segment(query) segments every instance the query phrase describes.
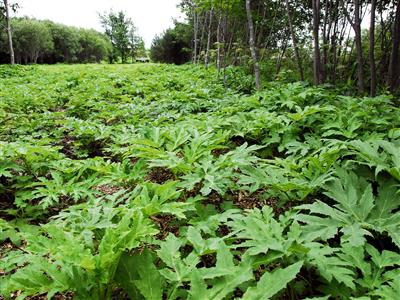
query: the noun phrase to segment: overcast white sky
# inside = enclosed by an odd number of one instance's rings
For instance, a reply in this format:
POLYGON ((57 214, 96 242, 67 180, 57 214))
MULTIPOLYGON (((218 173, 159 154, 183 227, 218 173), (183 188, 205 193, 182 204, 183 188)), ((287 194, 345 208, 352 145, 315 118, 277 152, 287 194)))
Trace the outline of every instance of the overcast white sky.
POLYGON ((172 18, 182 18, 182 15, 177 7, 179 0, 17 0, 20 7, 17 13, 18 16, 25 16, 34 17, 38 19, 47 19, 63 24, 86 28, 91 28, 102 31, 99 21, 98 14, 111 9, 115 11, 123 10, 134 22, 138 28, 140 34, 145 40, 146 46, 150 47, 153 37, 173 25, 172 18))

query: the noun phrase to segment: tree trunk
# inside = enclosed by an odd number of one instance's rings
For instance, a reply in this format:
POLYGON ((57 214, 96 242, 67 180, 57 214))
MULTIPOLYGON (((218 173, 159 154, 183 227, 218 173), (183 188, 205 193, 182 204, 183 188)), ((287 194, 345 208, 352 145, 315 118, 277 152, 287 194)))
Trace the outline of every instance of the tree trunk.
POLYGON ((196 8, 193 8, 194 12, 193 13, 194 31, 194 45, 193 56, 192 60, 195 65, 197 62, 198 43, 198 35, 199 19, 196 10, 196 8))
POLYGON ((300 75, 302 81, 304 81, 304 75, 301 58, 299 51, 298 44, 297 46, 297 41, 295 33, 293 26, 292 17, 288 0, 285 0, 286 4, 287 14, 289 26, 290 31, 293 44, 298 67, 300 75))
POLYGON ((201 54, 202 54, 204 50, 204 42, 203 44, 206 28, 207 19, 207 15, 208 14, 204 13, 203 20, 203 24, 201 34, 199 49, 198 53, 199 53, 198 57, 197 58, 199 63, 201 58, 201 54))
POLYGON ((360 9, 360 0, 354 0, 355 6, 355 20, 353 28, 354 28, 355 34, 355 40, 357 56, 357 68, 358 86, 358 90, 361 95, 364 91, 364 77, 363 68, 364 62, 362 48, 361 24, 360 9))
POLYGON ((212 29, 213 12, 213 8, 212 7, 209 13, 209 17, 208 32, 207 45, 205 57, 205 67, 208 68, 210 52, 211 41, 212 29))
POLYGON ((321 81, 326 83, 327 75, 328 53, 327 49, 328 41, 328 19, 330 14, 329 7, 330 2, 327 0, 325 0, 324 3, 325 12, 323 20, 322 39, 322 54, 321 75, 321 81))
MULTIPOLYGON (((234 60, 232 60, 230 53, 231 54, 233 48, 234 36, 233 32, 230 32, 229 40, 226 44, 225 49, 225 59, 224 57, 225 62, 225 66, 227 65, 226 60, 227 62, 227 58, 231 57, 230 61, 230 65, 231 63, 232 65, 234 60)), ((227 30, 228 25, 228 21, 226 20, 224 24, 225 39, 227 40, 227 36, 228 28, 227 30)), ((230 28, 233 28, 233 30, 236 26, 236 19, 233 19, 233 21, 231 24, 230 28)), ((235 58, 235 53, 234 56, 235 58)))
POLYGON ((335 85, 336 83, 336 76, 338 59, 337 50, 338 37, 339 33, 338 27, 339 23, 339 15, 338 10, 339 0, 336 0, 334 7, 334 26, 333 33, 331 37, 331 46, 332 66, 332 70, 331 79, 333 84, 335 85))
POLYGON ((287 47, 288 42, 287 39, 284 42, 281 53, 278 56, 276 63, 276 75, 274 76, 278 76, 280 72, 282 65, 283 58, 285 55, 285 54, 287 47))
POLYGON ((357 58, 357 81, 358 91, 360 94, 364 93, 364 75, 363 68, 364 62, 362 48, 361 24, 361 11, 360 0, 354 0, 354 21, 350 16, 347 10, 347 7, 344 7, 344 11, 346 16, 354 31, 355 35, 356 56, 357 58))
MULTIPOLYGON (((350 41, 352 27, 349 21, 349 28, 348 32, 345 32, 346 37, 344 39, 345 42, 341 50, 343 54, 342 56, 341 54, 341 63, 342 67, 341 68, 340 77, 344 77, 346 76, 346 72, 349 72, 348 67, 348 62, 349 62, 353 52, 354 48, 354 40, 350 41), (350 50, 346 50, 349 48, 350 46, 350 50), (349 59, 346 59, 348 55, 349 59)), ((347 24, 346 26, 346 31, 347 29, 347 24)))
POLYGON ((321 78, 321 58, 320 54, 319 37, 320 14, 320 0, 312 0, 313 16, 313 28, 314 50, 314 59, 313 63, 314 81, 315 84, 318 85, 322 83, 321 78))
POLYGON ((251 8, 251 2, 250 0, 246 0, 246 5, 247 19, 249 34, 249 41, 252 59, 253 60, 254 70, 256 85, 257 90, 261 90, 261 80, 260 69, 258 61, 255 43, 255 39, 254 28, 252 13, 251 8))
POLYGON ((8 40, 10 56, 10 62, 13 66, 15 64, 15 60, 13 44, 12 37, 12 33, 10 21, 9 8, 8 0, 4 0, 5 11, 6 17, 5 15, 6 28, 8 40))
POLYGON ((388 83, 392 91, 395 91, 399 84, 399 57, 398 52, 399 54, 400 36, 400 0, 398 0, 395 21, 393 27, 393 43, 389 68, 389 75, 388 77, 389 81, 388 83))
POLYGON ((230 53, 226 51, 228 51, 229 43, 225 42, 227 41, 227 30, 228 16, 228 12, 225 12, 223 19, 222 28, 222 39, 224 47, 223 48, 222 62, 223 66, 222 68, 223 70, 223 80, 225 91, 227 90, 227 78, 226 74, 227 60, 227 53, 230 53))
POLYGON ((387 43, 386 38, 387 34, 387 22, 385 22, 384 17, 384 12, 383 9, 380 13, 380 30, 381 30, 379 38, 380 42, 380 49, 381 57, 379 63, 379 70, 380 78, 384 78, 388 81, 388 72, 389 68, 388 57, 387 43))
POLYGON ((376 0, 371 0, 371 12, 370 33, 370 50, 369 54, 370 64, 370 74, 371 78, 370 87, 370 93, 371 97, 375 97, 376 95, 376 72, 375 51, 375 19, 376 13, 375 15, 376 7, 376 0))
MULTIPOLYGON (((273 30, 276 25, 276 21, 278 17, 278 9, 276 9, 274 13, 274 17, 272 19, 271 23, 271 27, 269 31, 266 35, 267 38, 266 39, 264 42, 263 51, 259 60, 262 61, 267 52, 267 49, 270 45, 270 43, 273 37, 273 33, 272 35, 273 30)), ((286 43, 286 40, 285 41, 286 43)))
POLYGON ((216 61, 218 72, 220 72, 221 66, 221 28, 222 16, 222 12, 220 12, 219 19, 218 18, 217 35, 217 63, 216 61))

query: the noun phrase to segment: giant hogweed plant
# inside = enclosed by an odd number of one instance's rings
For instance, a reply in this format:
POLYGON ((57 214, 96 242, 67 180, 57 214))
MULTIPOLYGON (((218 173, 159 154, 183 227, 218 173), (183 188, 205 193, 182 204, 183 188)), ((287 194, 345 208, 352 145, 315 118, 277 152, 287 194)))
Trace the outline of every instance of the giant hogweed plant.
MULTIPOLYGON (((2 285, 0 291, 3 295, 8 295, 17 290, 23 290, 20 300, 29 295, 38 295, 46 292, 50 298, 57 293, 71 291, 75 293, 78 299, 110 299, 114 289, 118 284, 117 268, 125 253, 138 247, 158 232, 151 219, 155 214, 170 214, 175 215, 179 218, 185 218, 184 212, 194 209, 190 201, 183 203, 175 202, 180 193, 174 187, 174 182, 163 186, 151 185, 126 194, 122 192, 112 197, 102 198, 72 207, 57 216, 54 221, 42 226, 34 233, 26 232, 17 234, 24 240, 25 247, 8 253, 8 259, 2 263, 2 269, 6 275, 2 277, 2 285)), ((2 232, 2 239, 8 238, 13 229, 13 223, 5 223, 6 228, 2 232)))
POLYGON ((110 299, 118 296, 135 299, 396 299, 399 293, 399 157, 399 110, 390 96, 360 99, 341 96, 336 91, 299 84, 270 83, 268 89, 246 97, 225 89, 211 67, 207 72, 200 67, 152 65, 137 67, 116 65, 112 66, 51 66, 32 68, 22 77, 7 76, 0 83, 0 240, 0 295, 6 299, 13 295, 21 299, 38 295, 54 298, 70 294, 76 299, 110 299), (253 209, 244 210, 235 207, 243 195, 253 209), (151 183, 155 175, 163 184, 151 183))

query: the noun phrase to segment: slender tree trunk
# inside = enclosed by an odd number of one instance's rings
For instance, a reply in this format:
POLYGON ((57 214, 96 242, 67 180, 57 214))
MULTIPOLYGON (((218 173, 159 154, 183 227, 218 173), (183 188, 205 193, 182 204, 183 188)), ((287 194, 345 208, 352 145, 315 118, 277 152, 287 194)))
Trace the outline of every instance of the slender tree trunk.
POLYGON ((349 29, 347 33, 346 38, 344 38, 345 43, 343 48, 342 50, 343 54, 341 59, 342 59, 341 63, 343 67, 342 67, 341 71, 341 75, 343 78, 348 70, 345 69, 345 67, 349 67, 348 66, 347 62, 351 60, 350 59, 352 55, 354 47, 354 39, 350 44, 350 38, 352 27, 350 23, 349 22, 350 26, 349 26, 346 25, 346 29, 347 31, 347 27, 349 27, 349 29), (350 45, 350 51, 346 50, 349 48, 350 45), (347 61, 347 56, 349 56, 349 58, 347 61))
POLYGON ((334 20, 333 33, 331 37, 331 45, 332 65, 332 82, 335 86, 336 82, 337 62, 338 62, 337 57, 337 47, 339 31, 338 29, 339 19, 339 15, 338 10, 339 0, 336 0, 334 7, 334 20))
POLYGON ((213 9, 212 7, 209 13, 209 17, 208 32, 207 45, 205 57, 205 67, 208 68, 209 63, 210 49, 211 45, 212 27, 213 13, 213 9))
POLYGON ((6 17, 5 15, 6 29, 7 33, 8 41, 10 56, 10 62, 13 66, 15 64, 15 60, 13 44, 12 37, 12 33, 10 21, 9 8, 8 0, 4 0, 5 11, 6 17))
MULTIPOLYGON (((261 21, 260 24, 260 29, 258 32, 256 29, 255 34, 257 36, 256 40, 256 44, 261 46, 263 43, 263 38, 265 38, 265 36, 268 36, 266 32, 265 31, 265 25, 264 27, 261 21)), ((267 12, 269 9, 269 7, 265 5, 261 4, 263 8, 262 11, 262 20, 266 20, 267 18, 267 12)), ((259 57, 259 61, 262 61, 261 58, 262 57, 259 57)), ((261 1, 260 3, 262 3, 261 1)), ((259 15, 261 15, 260 13, 259 15)))
POLYGON ((192 60, 195 65, 197 62, 198 44, 198 37, 199 19, 196 10, 195 6, 193 9, 194 10, 193 13, 194 31, 194 43, 193 56, 192 60))
POLYGON ((255 43, 254 27, 252 14, 251 7, 251 2, 250 0, 246 0, 246 5, 247 19, 249 34, 249 41, 252 59, 253 60, 254 70, 256 85, 257 90, 261 90, 261 80, 260 69, 258 61, 256 48, 255 43))
MULTIPOLYGON (((225 62, 227 61, 228 56, 230 57, 231 52, 234 47, 233 45, 234 39, 234 35, 232 31, 230 33, 229 40, 226 44, 225 57, 225 62)), ((228 28, 227 30, 228 24, 228 23, 226 20, 224 26, 225 36, 226 40, 227 40, 227 36, 228 28)), ((234 29, 236 26, 236 19, 233 19, 233 21, 230 27, 234 29)), ((231 66, 234 62, 231 58, 230 62, 231 66)), ((225 63, 225 65, 226 67, 227 63, 225 63)), ((235 53, 234 56, 235 58, 235 53)))
POLYGON ((221 28, 222 16, 222 12, 219 13, 219 14, 217 30, 217 61, 216 61, 218 72, 220 72, 221 66, 221 28))
POLYGON ((287 14, 289 26, 290 31, 293 44, 298 67, 300 75, 302 81, 304 81, 304 75, 301 58, 299 51, 298 44, 297 46, 297 41, 295 33, 293 26, 292 17, 290 9, 289 1, 287 0, 285 0, 287 12, 287 14))
POLYGON ((273 29, 276 25, 276 20, 278 16, 278 10, 275 10, 274 16, 272 19, 271 24, 271 28, 267 34, 266 36, 267 36, 266 40, 264 42, 263 50, 262 54, 260 58, 260 61, 263 61, 265 54, 266 56, 268 46, 270 45, 270 42, 273 37, 272 30, 273 32, 273 29))
POLYGON ((325 12, 323 20, 322 39, 322 54, 321 75, 321 81, 326 83, 327 75, 328 53, 327 49, 328 41, 328 19, 330 14, 329 7, 330 2, 327 0, 325 0, 324 3, 325 12))
POLYGON ((400 34, 400 0, 398 0, 395 21, 393 27, 393 43, 389 67, 389 76, 388 76, 390 89, 393 91, 398 87, 399 83, 399 58, 400 34))
POLYGON ((278 76, 280 72, 282 65, 283 58, 287 49, 287 42, 288 44, 287 38, 284 42, 282 49, 282 51, 279 55, 276 62, 276 76, 278 76))
POLYGON ((203 53, 204 45, 203 40, 204 42, 204 37, 206 29, 207 18, 207 14, 205 13, 204 12, 203 20, 203 24, 201 34, 199 49, 199 54, 197 58, 197 63, 199 63, 201 58, 201 54, 203 53))
POLYGON ((348 42, 345 38, 347 31, 348 23, 346 18, 342 19, 342 25, 339 36, 338 45, 339 45, 338 50, 338 62, 340 62, 341 53, 345 53, 345 49, 344 49, 348 42))
POLYGON ((354 0, 355 6, 355 20, 354 24, 355 38, 357 57, 357 68, 358 86, 358 90, 360 94, 364 92, 364 76, 363 67, 364 63, 362 46, 361 25, 361 19, 360 12, 361 14, 360 4, 360 0, 354 0))
POLYGON ((362 48, 361 24, 361 9, 360 0, 354 0, 354 19, 353 21, 347 10, 347 7, 344 7, 344 11, 354 31, 355 35, 356 56, 357 58, 357 81, 358 91, 360 94, 364 93, 364 75, 363 68, 364 62, 362 48))
POLYGON ((381 42, 380 43, 381 58, 379 63, 379 67, 380 77, 388 79, 388 71, 389 69, 387 61, 388 59, 387 50, 386 35, 387 29, 386 24, 384 18, 384 13, 382 10, 380 13, 380 30, 381 30, 379 38, 381 42))
POLYGON ((318 85, 322 83, 321 76, 321 58, 320 54, 319 37, 320 14, 320 0, 312 0, 313 16, 313 28, 314 50, 314 60, 313 64, 314 78, 314 82, 317 86, 318 85))
POLYGON ((223 80, 225 91, 227 90, 227 79, 226 74, 227 60, 229 43, 225 42, 227 41, 227 30, 228 16, 228 12, 225 12, 222 25, 222 38, 224 47, 223 48, 222 65, 223 63, 223 80))
POLYGON ((375 19, 376 13, 375 15, 376 7, 376 0, 371 0, 371 12, 370 33, 370 50, 369 54, 371 79, 370 86, 370 93, 371 97, 377 96, 376 95, 376 72, 375 51, 375 19))

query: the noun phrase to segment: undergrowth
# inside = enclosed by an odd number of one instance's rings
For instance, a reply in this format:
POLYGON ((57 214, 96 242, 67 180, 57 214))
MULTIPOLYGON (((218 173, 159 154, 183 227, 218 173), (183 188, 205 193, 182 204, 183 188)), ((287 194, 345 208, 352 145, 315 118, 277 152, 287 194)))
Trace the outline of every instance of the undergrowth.
POLYGON ((192 66, 147 65, 143 66, 62 65, 0 70, 0 260, 0 297, 16 299, 164 299, 397 299, 400 292, 400 205, 399 192, 400 170, 400 112, 391 96, 372 98, 354 98, 299 83, 271 83, 266 90, 248 96, 224 87, 215 71, 192 66))

